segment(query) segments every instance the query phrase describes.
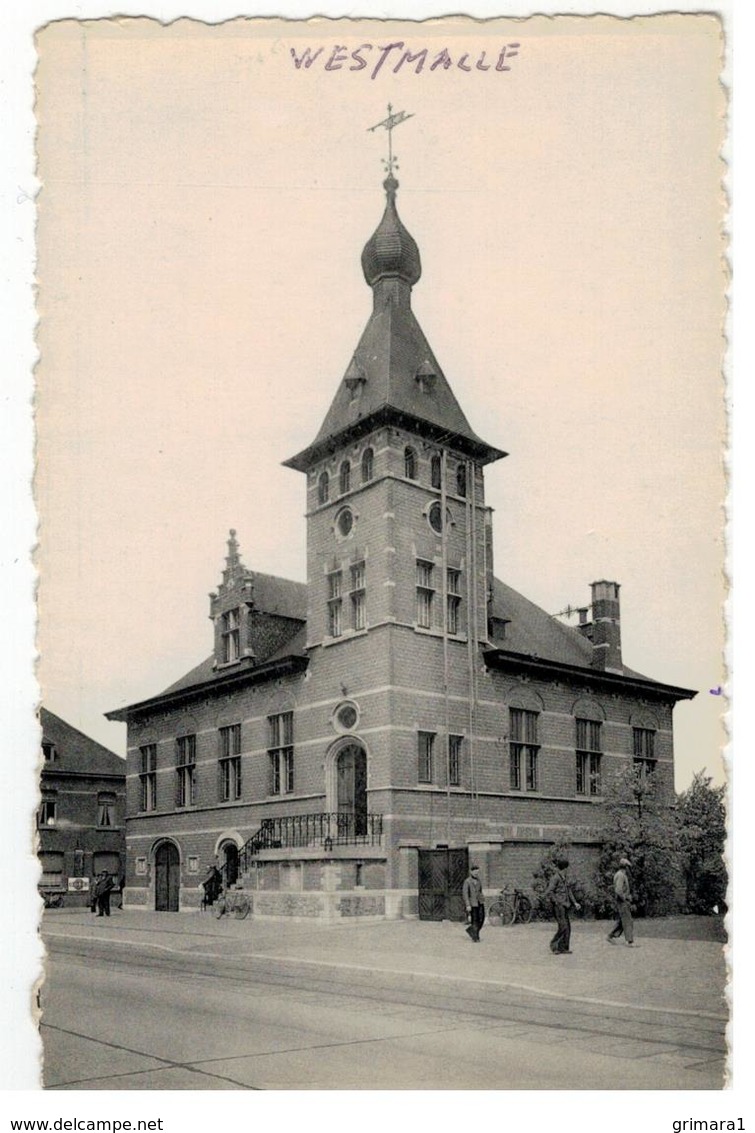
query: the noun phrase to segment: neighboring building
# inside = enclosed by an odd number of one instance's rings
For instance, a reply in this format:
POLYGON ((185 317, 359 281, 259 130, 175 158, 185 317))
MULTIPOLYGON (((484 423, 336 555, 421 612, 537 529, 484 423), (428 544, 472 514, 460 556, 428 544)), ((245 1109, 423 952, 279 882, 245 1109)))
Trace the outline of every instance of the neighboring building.
POLYGON ((385 214, 362 254, 363 271, 374 296, 374 310, 315 441, 286 464, 306 475, 307 584, 295 583, 246 569, 232 530, 221 585, 211 597, 215 649, 206 661, 158 696, 107 715, 128 724, 127 902, 161 910, 196 906, 200 878, 217 855, 229 882, 241 874, 257 915, 347 916, 458 915, 458 892, 470 851, 481 864, 487 889, 512 881, 525 886, 546 846, 570 838, 578 873, 594 862, 603 786, 614 771, 631 762, 673 792, 672 705, 695 694, 649 680, 623 665, 618 584, 596 581, 577 629, 562 624, 493 576, 492 511, 485 505, 483 468, 506 455, 473 433, 411 309, 410 294, 421 273, 419 251, 396 212, 397 181, 388 176, 385 214))
POLYGON ((77 730, 50 711, 41 707, 39 715, 42 731, 43 764, 40 779, 40 803, 38 813, 38 853, 42 873, 37 887, 46 902, 71 906, 87 906, 93 877, 104 868, 121 879, 126 858, 125 825, 126 765, 122 758, 77 730))

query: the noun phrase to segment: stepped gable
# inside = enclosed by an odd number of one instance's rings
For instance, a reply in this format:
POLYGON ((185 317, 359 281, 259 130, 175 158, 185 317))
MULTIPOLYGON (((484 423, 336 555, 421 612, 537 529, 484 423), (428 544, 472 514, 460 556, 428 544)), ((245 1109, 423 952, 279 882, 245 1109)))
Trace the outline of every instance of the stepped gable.
POLYGON ((39 718, 42 729, 42 742, 55 745, 54 770, 56 774, 65 772, 94 775, 125 775, 126 765, 125 760, 112 751, 89 737, 46 708, 40 707, 39 718))

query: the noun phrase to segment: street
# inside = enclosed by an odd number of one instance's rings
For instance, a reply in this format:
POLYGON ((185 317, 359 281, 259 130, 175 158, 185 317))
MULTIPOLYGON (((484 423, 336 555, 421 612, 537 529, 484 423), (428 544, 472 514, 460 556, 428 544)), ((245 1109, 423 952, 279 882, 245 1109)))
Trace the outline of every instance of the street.
MULTIPOLYGON (((204 921, 200 932, 183 918, 162 919, 159 931, 140 930, 128 941, 114 934, 129 921, 126 913, 100 929, 80 918, 44 934, 49 954, 42 996, 45 1088, 64 1090, 410 1089, 721 1089, 724 1052, 723 1021, 693 1012, 660 1014, 592 1000, 548 998, 512 985, 480 991, 481 984, 395 977, 386 972, 327 965, 320 967, 274 959, 238 944, 251 938, 244 924, 204 921)), ((342 939, 363 966, 370 963, 362 948, 369 935, 341 929, 342 939)), ((462 959, 464 942, 451 937, 462 959)), ((414 925, 408 930, 416 934, 428 926, 414 925)), ((504 938, 490 936, 491 946, 504 938)))

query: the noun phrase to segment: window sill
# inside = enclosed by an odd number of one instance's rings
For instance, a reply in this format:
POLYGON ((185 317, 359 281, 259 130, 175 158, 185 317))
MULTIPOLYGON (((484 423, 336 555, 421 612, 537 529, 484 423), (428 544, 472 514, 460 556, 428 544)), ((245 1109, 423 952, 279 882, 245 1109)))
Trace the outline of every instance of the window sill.
POLYGON ((411 628, 417 633, 421 635, 432 637, 442 640, 446 636, 451 641, 463 643, 467 643, 467 635, 464 633, 449 633, 445 635, 442 629, 433 627, 425 627, 421 626, 415 622, 411 624, 411 628))
POLYGON ((323 648, 327 648, 358 638, 366 636, 370 627, 365 627, 364 629, 356 630, 348 630, 336 637, 332 637, 328 636, 324 637, 321 644, 323 648))

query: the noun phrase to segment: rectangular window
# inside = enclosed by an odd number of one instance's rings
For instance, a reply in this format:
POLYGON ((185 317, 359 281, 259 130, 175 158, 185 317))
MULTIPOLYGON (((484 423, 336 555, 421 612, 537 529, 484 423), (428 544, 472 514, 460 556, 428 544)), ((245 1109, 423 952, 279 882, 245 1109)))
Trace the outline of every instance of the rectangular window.
POLYGON ((432 783, 434 779, 433 754, 434 750, 435 734, 427 732, 418 732, 418 782, 423 783, 432 783))
POLYGON ((60 852, 42 852, 39 857, 42 873, 38 883, 41 888, 63 888, 64 854, 60 852))
POLYGON ((459 786, 461 781, 461 760, 463 741, 463 737, 459 735, 449 735, 448 740, 448 773, 449 785, 454 786, 459 786))
POLYGON ((602 755, 601 722, 577 718, 576 725, 576 792, 581 795, 597 796, 601 794, 601 765, 602 755))
POLYGON ((512 708, 510 712, 510 729, 509 746, 510 768, 510 789, 518 791, 524 786, 527 791, 538 791, 538 712, 512 708))
POLYGON ((239 607, 225 612, 221 618, 222 657, 225 663, 229 663, 238 659, 240 655, 240 612, 239 607))
POLYGON ((192 734, 178 738, 176 742, 176 807, 184 807, 196 804, 196 736, 192 734))
POLYGON ((268 717, 269 732, 270 794, 274 795, 294 792, 294 753, 293 712, 287 712, 268 717))
POLYGON ((97 825, 100 827, 111 827, 115 825, 115 809, 116 799, 115 794, 106 792, 98 793, 97 806, 97 825))
POLYGON ((219 761, 220 797, 221 801, 231 801, 241 797, 241 724, 228 725, 219 729, 220 756, 219 761))
POLYGON ((447 573, 447 625, 449 634, 458 634, 460 630, 460 616, 461 596, 460 592, 461 574, 459 570, 448 568, 447 573))
POLYGON ((331 637, 339 637, 342 633, 342 573, 339 569, 328 574, 328 632, 331 637))
POLYGON ((39 813, 39 826, 55 826, 57 819, 57 800, 53 794, 43 796, 41 803, 39 813))
POLYGON ((365 563, 361 561, 351 566, 351 593, 352 630, 363 630, 366 624, 365 575, 365 563))
POLYGON ((645 728, 633 727, 633 745, 634 765, 637 772, 643 778, 653 773, 656 766, 655 739, 655 730, 645 728))
POLYGON ((433 581, 434 563, 424 560, 416 560, 417 573, 416 575, 417 599, 416 619, 418 627, 431 628, 432 622, 434 590, 433 581))
POLYGON ((140 747, 140 792, 141 796, 139 808, 143 811, 150 811, 156 809, 156 779, 157 757, 157 744, 151 744, 140 747))

